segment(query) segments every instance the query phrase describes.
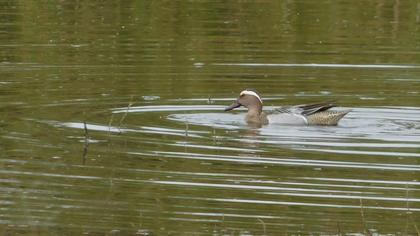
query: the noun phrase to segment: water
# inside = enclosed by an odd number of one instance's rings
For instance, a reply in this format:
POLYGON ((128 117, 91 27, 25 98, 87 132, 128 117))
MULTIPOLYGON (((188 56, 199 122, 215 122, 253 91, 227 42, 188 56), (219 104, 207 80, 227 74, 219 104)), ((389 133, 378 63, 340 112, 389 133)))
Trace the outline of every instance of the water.
POLYGON ((2 74, 0 81, 0 232, 4 235, 303 235, 311 234, 418 235, 420 226, 419 163, 420 153, 419 4, 415 1, 392 1, 354 2, 320 1, 244 2, 204 1, 196 2, 33 2, 0 2, 0 70, 2 74), (262 95, 267 110, 280 106, 334 100, 344 109, 353 110, 335 127, 270 125, 257 129, 248 126, 243 120, 244 109, 227 113, 222 110, 245 88, 256 88, 262 95))

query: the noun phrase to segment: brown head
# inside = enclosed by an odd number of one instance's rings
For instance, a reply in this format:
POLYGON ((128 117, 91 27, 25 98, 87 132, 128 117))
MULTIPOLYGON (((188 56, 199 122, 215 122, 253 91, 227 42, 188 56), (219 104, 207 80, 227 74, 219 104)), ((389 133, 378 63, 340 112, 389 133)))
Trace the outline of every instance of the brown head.
POLYGON ((262 101, 256 90, 246 89, 241 92, 239 97, 233 104, 226 108, 225 107, 225 111, 229 111, 239 107, 242 106, 248 108, 248 113, 252 112, 258 114, 262 113, 262 101))

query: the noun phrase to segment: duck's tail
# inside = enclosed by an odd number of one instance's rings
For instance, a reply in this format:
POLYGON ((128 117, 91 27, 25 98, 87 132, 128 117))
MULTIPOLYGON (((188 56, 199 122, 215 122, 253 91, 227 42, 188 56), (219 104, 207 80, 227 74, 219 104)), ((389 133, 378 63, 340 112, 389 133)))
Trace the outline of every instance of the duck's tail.
POLYGON ((323 125, 332 126, 337 125, 337 124, 341 118, 342 118, 352 110, 336 111, 332 111, 328 110, 326 111, 322 111, 314 113, 306 117, 307 119, 308 125, 323 125))

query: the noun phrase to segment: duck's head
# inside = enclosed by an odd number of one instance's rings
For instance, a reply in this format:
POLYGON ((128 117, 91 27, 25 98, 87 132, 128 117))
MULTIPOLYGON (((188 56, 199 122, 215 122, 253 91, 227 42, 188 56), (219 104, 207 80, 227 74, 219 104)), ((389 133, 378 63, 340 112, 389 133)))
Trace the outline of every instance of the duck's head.
POLYGON ((225 108, 225 111, 229 111, 239 107, 242 106, 246 107, 249 110, 255 110, 261 112, 262 110, 262 100, 258 93, 255 90, 251 89, 247 89, 242 91, 236 101, 232 102, 234 103, 228 107, 225 108))

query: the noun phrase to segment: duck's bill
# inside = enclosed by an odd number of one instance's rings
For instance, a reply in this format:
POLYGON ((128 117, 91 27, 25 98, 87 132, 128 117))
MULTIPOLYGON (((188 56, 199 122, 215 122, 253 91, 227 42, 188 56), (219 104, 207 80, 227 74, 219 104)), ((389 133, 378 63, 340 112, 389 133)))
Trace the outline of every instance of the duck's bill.
POLYGON ((235 101, 233 104, 228 107, 225 108, 224 111, 228 111, 232 110, 241 106, 241 104, 235 101))

